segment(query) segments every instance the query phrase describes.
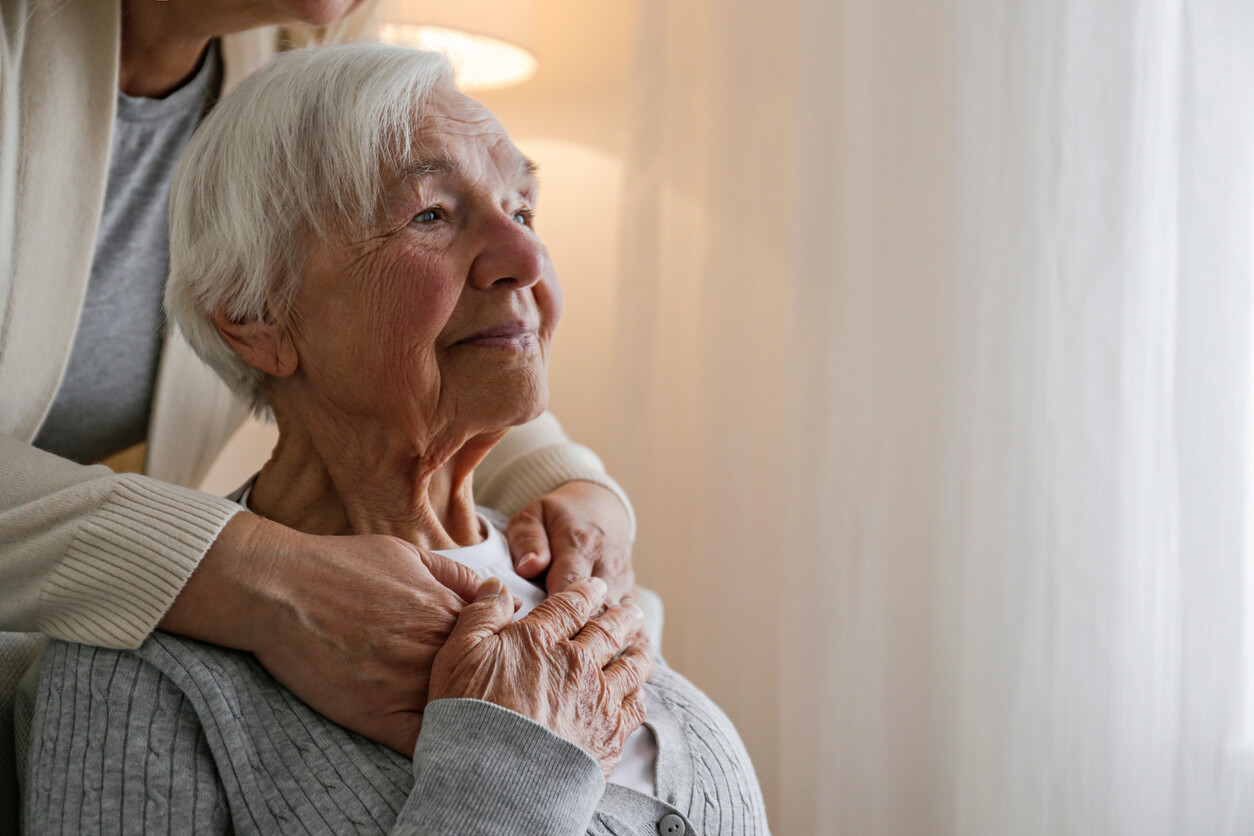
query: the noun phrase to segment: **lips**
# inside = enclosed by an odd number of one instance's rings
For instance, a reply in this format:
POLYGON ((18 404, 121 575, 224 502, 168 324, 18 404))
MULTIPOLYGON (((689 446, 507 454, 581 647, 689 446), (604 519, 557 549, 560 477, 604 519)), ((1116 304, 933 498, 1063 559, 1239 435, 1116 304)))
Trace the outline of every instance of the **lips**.
POLYGON ((523 349, 536 345, 538 340, 536 327, 520 319, 515 319, 494 324, 458 341, 453 345, 492 348, 523 349))

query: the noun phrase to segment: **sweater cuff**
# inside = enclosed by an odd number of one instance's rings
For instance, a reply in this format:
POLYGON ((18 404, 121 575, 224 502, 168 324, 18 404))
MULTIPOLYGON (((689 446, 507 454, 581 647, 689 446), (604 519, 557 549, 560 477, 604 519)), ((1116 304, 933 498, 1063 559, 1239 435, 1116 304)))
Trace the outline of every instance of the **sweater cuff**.
POLYGON ((603 486, 615 494, 623 505, 629 518, 630 536, 633 542, 636 535, 636 519, 633 508, 626 494, 618 483, 607 474, 599 457, 589 448, 569 442, 531 449, 505 463, 482 485, 476 485, 476 501, 497 511, 507 518, 511 517, 527 505, 567 482, 586 481, 603 486))
POLYGON ((584 750, 523 715, 491 703, 470 699, 441 699, 428 703, 414 755, 415 786, 411 798, 418 831, 425 834, 480 834, 487 836, 518 834, 584 834, 607 785, 597 764, 584 750))
POLYGON ((41 592, 39 629, 53 637, 107 648, 136 649, 163 617, 225 524, 241 509, 237 504, 214 496, 135 475, 120 476, 102 507, 80 526, 64 558, 41 592))

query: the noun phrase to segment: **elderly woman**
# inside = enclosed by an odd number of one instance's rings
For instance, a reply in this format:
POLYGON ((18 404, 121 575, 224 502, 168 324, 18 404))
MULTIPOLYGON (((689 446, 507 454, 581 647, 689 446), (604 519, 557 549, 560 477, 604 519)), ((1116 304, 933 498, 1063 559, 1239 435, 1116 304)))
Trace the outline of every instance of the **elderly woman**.
POLYGON ((235 499, 253 511, 309 535, 386 534, 442 554, 488 577, 455 621, 427 625, 443 646, 430 661, 429 700, 414 750, 401 753, 349 732, 294 698, 249 655, 158 633, 134 653, 58 643, 44 657, 30 747, 25 821, 34 831, 155 831, 500 833, 758 833, 767 830, 760 792, 743 746, 727 719, 691 684, 653 659, 639 635, 641 613, 630 603, 603 609, 605 584, 587 579, 549 597, 515 573, 500 532, 472 503, 472 471, 509 428, 534 418, 545 407, 548 346, 560 312, 560 292, 547 252, 534 231, 535 173, 490 114, 455 90, 444 59, 428 53, 363 45, 297 51, 277 58, 224 99, 193 137, 172 189, 169 312, 196 350, 255 410, 272 412, 281 434, 271 458, 235 499), (515 597, 524 607, 512 622, 515 597))

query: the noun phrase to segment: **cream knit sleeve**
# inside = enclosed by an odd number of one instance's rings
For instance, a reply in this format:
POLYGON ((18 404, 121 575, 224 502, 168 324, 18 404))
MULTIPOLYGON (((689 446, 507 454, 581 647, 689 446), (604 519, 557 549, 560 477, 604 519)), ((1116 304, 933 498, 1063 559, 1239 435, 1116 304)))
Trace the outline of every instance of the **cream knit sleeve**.
POLYGON ((599 457, 591 449, 569 441, 557 419, 550 413, 546 412, 530 423, 514 428, 490 453, 475 472, 475 497, 478 504, 488 506, 507 517, 568 481, 587 481, 604 486, 615 494, 623 504, 629 516, 633 540, 636 529, 634 510, 624 491, 607 473, 599 457))
POLYGON ((11 438, 0 436, 0 590, 0 629, 8 631, 41 631, 53 637, 104 647, 136 648, 157 625, 227 521, 241 509, 230 501, 134 474, 119 475, 102 466, 82 467, 11 438))

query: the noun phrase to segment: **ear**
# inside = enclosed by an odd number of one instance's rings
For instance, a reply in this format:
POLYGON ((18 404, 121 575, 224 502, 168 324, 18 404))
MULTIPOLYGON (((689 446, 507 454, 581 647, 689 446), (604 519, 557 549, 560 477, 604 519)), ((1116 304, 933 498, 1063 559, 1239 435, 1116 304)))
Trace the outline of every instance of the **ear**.
POLYGON ((288 377, 295 372, 299 364, 299 358, 295 346, 286 330, 277 323, 264 321, 234 322, 222 309, 213 313, 214 325, 242 360, 274 377, 288 377))

